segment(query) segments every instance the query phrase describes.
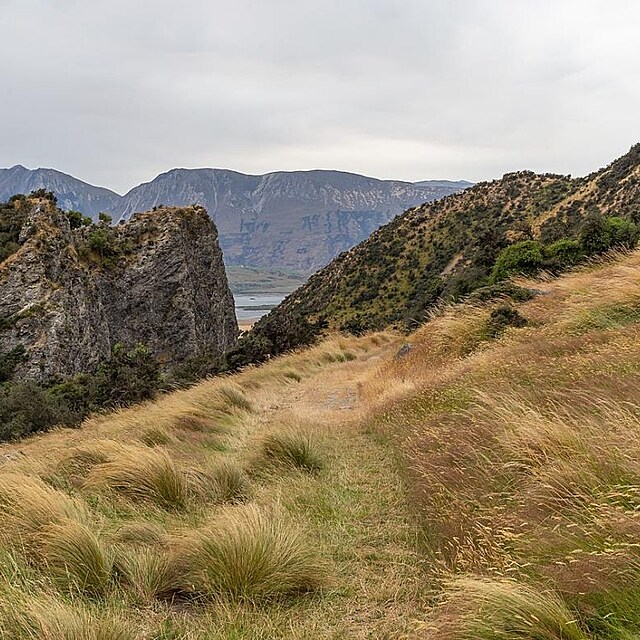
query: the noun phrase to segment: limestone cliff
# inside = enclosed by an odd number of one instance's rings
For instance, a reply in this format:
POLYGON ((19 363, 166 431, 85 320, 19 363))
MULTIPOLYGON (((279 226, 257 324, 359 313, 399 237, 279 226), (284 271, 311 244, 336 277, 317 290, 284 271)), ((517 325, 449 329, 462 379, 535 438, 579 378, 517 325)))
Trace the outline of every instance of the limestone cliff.
POLYGON ((53 376, 65 376, 91 370, 100 361, 108 358, 115 343, 133 345, 143 342, 168 369, 189 357, 207 353, 221 353, 236 343, 237 329, 233 300, 228 286, 215 226, 202 207, 166 208, 135 215, 128 223, 112 227, 104 224, 71 229, 67 217, 47 200, 33 201, 33 208, 21 232, 19 250, 0 264, 0 351, 6 352, 21 344, 27 349, 27 358, 17 371, 20 377, 41 379, 53 376))

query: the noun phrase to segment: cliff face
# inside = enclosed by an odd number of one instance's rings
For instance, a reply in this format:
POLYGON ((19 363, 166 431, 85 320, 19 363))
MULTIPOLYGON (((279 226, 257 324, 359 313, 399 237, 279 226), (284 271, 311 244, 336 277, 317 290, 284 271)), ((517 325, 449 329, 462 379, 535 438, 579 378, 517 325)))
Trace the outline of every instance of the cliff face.
POLYGON ((100 226, 71 229, 65 215, 45 200, 35 203, 20 236, 21 248, 0 265, 0 350, 6 352, 21 344, 27 349, 27 359, 17 371, 18 376, 38 379, 89 371, 100 361, 109 358, 113 346, 119 342, 130 347, 142 342, 168 368, 189 357, 207 353, 221 353, 235 343, 237 331, 233 299, 228 287, 215 226, 201 207, 167 208, 137 215, 128 223, 116 227, 100 226))

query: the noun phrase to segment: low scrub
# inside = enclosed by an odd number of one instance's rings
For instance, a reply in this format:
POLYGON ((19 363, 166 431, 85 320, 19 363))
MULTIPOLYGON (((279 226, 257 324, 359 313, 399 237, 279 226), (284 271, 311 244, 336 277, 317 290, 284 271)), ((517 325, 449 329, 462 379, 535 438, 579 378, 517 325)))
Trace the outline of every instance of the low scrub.
POLYGON ((185 587, 209 598, 229 597, 235 599, 257 600, 267 598, 290 596, 314 590, 321 586, 327 575, 325 563, 319 558, 316 548, 307 541, 303 534, 284 521, 281 517, 265 512, 252 504, 227 511, 209 526, 193 533, 183 539, 175 559, 184 572, 185 587))

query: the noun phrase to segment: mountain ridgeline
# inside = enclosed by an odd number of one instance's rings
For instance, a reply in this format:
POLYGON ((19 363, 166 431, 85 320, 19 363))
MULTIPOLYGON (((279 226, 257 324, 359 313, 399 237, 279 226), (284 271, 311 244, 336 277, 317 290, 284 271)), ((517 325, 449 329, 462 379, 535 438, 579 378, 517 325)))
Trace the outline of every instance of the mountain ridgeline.
POLYGON ((469 186, 469 182, 427 181, 416 183, 375 179, 351 173, 324 170, 268 173, 264 175, 249 175, 222 169, 174 169, 158 176, 153 180, 135 187, 123 196, 82 182, 65 174, 49 169, 28 170, 19 166, 0 170, 0 201, 13 195, 43 188, 54 193, 62 209, 75 209, 96 219, 99 212, 109 213, 117 221, 129 219, 133 213, 161 206, 184 206, 197 204, 205 207, 219 229, 221 247, 227 265, 277 269, 289 269, 309 274, 323 266, 340 253, 352 247, 407 208, 457 192, 469 186))
POLYGON ((640 220, 640 145, 635 145, 627 154, 603 169, 583 178, 523 171, 507 174, 500 180, 478 184, 460 193, 410 209, 374 233, 364 242, 340 255, 257 323, 241 343, 239 360, 256 358, 307 343, 326 329, 362 332, 394 325, 409 328, 425 321, 431 308, 441 299, 458 299, 484 287, 481 296, 505 290, 498 282, 511 273, 532 274, 542 269, 555 272, 614 246, 633 246, 637 238, 635 223, 640 220))

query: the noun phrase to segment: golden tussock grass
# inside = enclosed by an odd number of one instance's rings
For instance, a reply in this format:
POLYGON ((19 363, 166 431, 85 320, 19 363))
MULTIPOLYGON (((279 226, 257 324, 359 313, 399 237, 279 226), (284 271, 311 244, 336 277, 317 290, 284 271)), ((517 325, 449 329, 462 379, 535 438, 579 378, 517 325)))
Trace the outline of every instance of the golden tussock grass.
POLYGON ((556 280, 522 284, 543 290, 543 294, 517 307, 529 321, 528 327, 508 330, 501 338, 478 343, 475 338, 489 308, 448 308, 409 338, 411 346, 402 357, 384 363, 360 390, 367 402, 370 427, 401 442, 410 468, 408 481, 423 523, 424 549, 442 579, 444 602, 422 626, 435 638, 626 638, 640 632, 640 585, 638 539, 640 532, 640 388, 637 384, 640 358, 639 295, 640 253, 632 253, 556 280), (386 384, 395 393, 382 393, 386 384), (463 576, 451 583, 451 575, 463 576))
POLYGON ((38 478, 15 474, 0 474, 0 536, 7 545, 20 547, 28 550, 35 548, 38 544, 40 535, 47 527, 72 521, 83 522, 87 520, 87 511, 80 502, 59 491, 48 486, 38 478))
POLYGON ((253 463, 253 469, 258 470, 263 469, 267 470, 280 467, 298 469, 310 473, 316 473, 322 470, 324 466, 324 462, 317 439, 313 434, 310 427, 288 425, 271 433, 266 434, 259 445, 259 449, 253 463))
POLYGON ((320 557, 315 547, 310 544, 305 536, 278 514, 266 512, 254 505, 247 505, 220 514, 211 525, 187 535, 177 543, 175 561, 184 573, 185 590, 191 589, 197 593, 212 598, 226 596, 251 600, 294 595, 314 590, 323 584, 327 577, 327 567, 320 557))

